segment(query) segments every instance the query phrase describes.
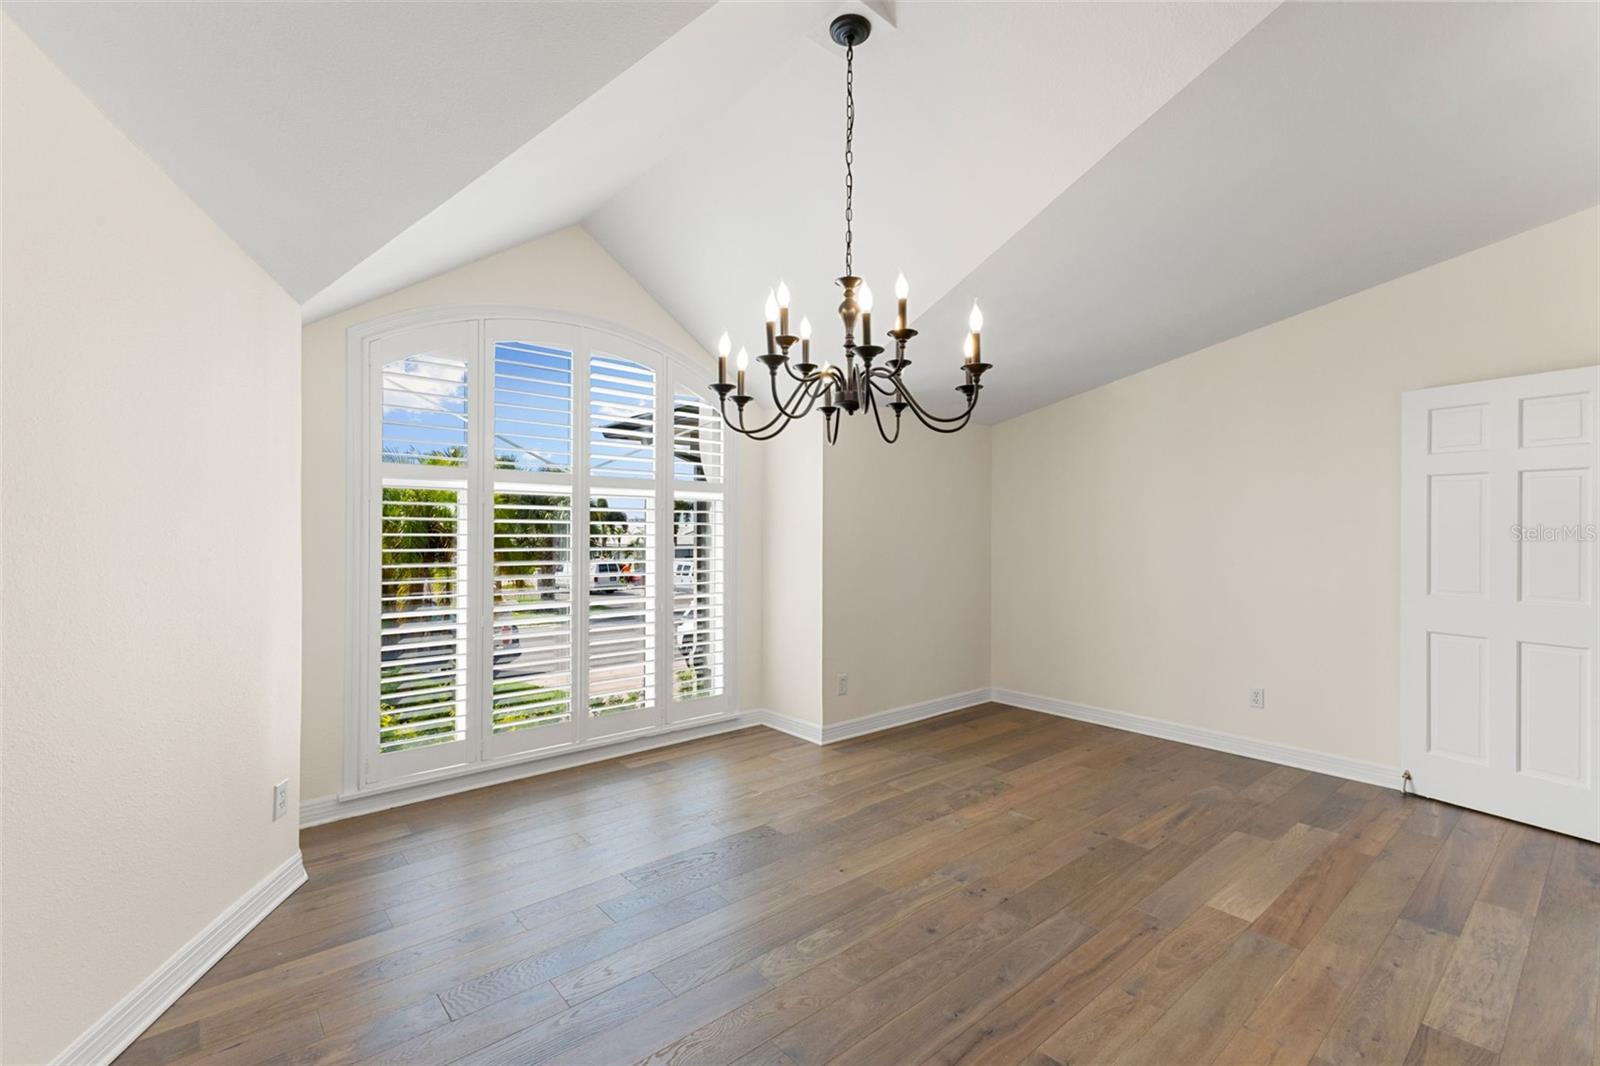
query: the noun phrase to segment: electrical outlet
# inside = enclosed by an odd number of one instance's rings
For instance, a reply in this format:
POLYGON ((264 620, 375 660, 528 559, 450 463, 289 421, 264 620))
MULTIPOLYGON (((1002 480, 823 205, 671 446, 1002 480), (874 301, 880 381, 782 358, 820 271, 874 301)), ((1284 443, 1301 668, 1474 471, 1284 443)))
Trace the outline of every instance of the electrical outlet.
POLYGON ((286 779, 275 784, 273 791, 273 820, 275 821, 288 814, 288 781, 286 779))
POLYGON ((836 693, 840 696, 844 696, 848 694, 848 674, 841 673, 837 677, 836 693))
POLYGON ((1249 706, 1253 709, 1264 709, 1265 705, 1265 700, 1264 689, 1258 688, 1253 688, 1249 690, 1249 706))

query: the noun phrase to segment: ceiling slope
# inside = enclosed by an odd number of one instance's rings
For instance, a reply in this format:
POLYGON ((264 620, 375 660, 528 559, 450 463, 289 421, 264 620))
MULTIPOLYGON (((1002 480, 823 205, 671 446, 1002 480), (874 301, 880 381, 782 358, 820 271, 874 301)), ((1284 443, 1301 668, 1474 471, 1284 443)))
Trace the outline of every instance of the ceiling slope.
POLYGON ((695 18, 706 2, 328 3, 43 3, 8 1, 3 8, 71 78, 291 294, 303 301, 516 149, 695 18))
POLYGON ((1254 329, 1600 203, 1600 9, 1592 4, 1285 4, 1084 175, 914 324, 953 345, 974 297, 987 309, 984 356, 997 367, 986 379, 984 419, 998 421, 1254 329))
POLYGON ((304 319, 313 321, 497 251, 583 220, 685 139, 699 134, 741 88, 757 81, 775 56, 793 49, 817 22, 819 6, 812 3, 719 3, 345 273, 304 304, 304 319))

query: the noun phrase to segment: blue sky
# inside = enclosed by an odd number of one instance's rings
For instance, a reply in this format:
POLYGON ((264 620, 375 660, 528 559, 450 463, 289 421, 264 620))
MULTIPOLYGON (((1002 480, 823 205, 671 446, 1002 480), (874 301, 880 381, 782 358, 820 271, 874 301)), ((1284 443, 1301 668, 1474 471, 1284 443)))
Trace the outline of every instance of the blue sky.
MULTIPOLYGON (((573 354, 567 350, 521 342, 503 342, 494 347, 495 456, 512 459, 516 469, 528 471, 567 471, 571 469, 573 420, 573 354)), ((403 457, 467 448, 468 368, 463 360, 421 353, 389 364, 384 368, 383 395, 384 455, 390 461, 410 461, 403 457)), ((627 360, 599 354, 593 356, 589 421, 591 468, 612 477, 650 477, 653 471, 649 452, 651 421, 639 419, 652 410, 657 377, 651 369, 627 360), (637 426, 637 439, 630 439, 630 427, 637 426)), ((677 459, 674 470, 681 479, 695 478, 691 464, 677 459)))

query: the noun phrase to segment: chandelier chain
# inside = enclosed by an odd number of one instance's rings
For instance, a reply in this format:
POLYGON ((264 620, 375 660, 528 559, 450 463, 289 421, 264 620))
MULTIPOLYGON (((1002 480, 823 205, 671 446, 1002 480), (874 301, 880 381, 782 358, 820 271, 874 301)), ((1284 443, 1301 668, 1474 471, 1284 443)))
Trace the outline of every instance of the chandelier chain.
POLYGON ((853 132, 855 117, 855 108, 853 96, 853 43, 846 47, 846 136, 844 157, 845 167, 845 276, 853 275, 852 243, 853 239, 853 132))

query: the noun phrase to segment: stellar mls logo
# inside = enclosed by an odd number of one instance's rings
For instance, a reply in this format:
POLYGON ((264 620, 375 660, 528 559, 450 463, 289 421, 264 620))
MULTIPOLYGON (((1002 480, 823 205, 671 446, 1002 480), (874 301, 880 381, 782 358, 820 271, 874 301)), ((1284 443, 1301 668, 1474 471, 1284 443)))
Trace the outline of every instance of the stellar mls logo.
POLYGON ((1569 542, 1592 543, 1597 540, 1597 523, 1573 523, 1561 525, 1548 525, 1544 524, 1511 526, 1511 537, 1514 542, 1569 542))

